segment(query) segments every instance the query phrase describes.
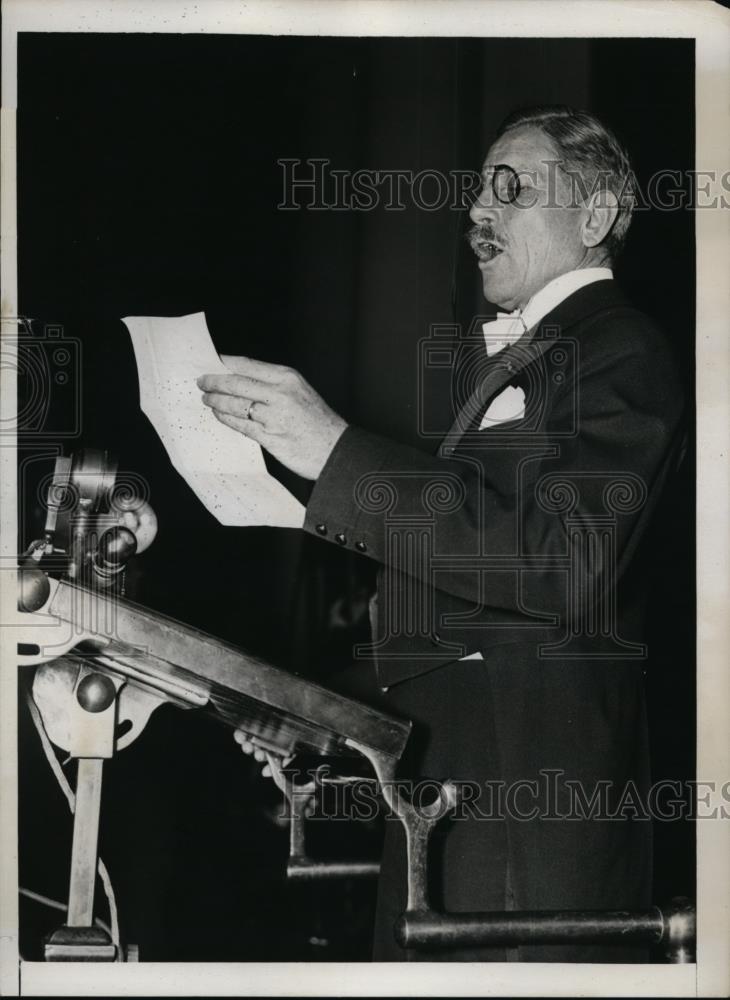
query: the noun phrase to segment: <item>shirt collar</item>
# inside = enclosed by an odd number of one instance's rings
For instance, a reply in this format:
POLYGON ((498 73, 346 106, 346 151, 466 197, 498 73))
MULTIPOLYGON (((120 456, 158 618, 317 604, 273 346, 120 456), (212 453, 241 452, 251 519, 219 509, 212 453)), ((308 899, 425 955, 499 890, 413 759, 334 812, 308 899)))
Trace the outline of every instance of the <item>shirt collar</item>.
POLYGON ((496 319, 482 325, 487 355, 491 356, 519 340, 531 329, 535 327, 543 318, 577 290, 593 282, 613 279, 611 267, 594 267, 569 271, 553 279, 532 297, 522 311, 518 309, 511 313, 498 313, 496 319))
POLYGON ((552 310, 577 290, 591 283, 602 280, 609 280, 613 278, 613 273, 611 267, 592 267, 572 270, 556 277, 531 297, 527 304, 520 314, 526 330, 533 328, 552 310))

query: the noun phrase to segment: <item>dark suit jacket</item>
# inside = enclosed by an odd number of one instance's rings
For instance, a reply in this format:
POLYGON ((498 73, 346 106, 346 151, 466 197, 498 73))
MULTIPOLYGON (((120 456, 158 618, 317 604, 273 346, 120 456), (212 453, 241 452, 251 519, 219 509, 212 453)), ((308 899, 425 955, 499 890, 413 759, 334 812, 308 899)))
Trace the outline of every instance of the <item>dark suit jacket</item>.
MULTIPOLYGON (((589 800, 599 782, 609 783, 612 807, 617 809, 634 790, 645 795, 649 779, 642 676, 645 653, 642 630, 646 567, 641 543, 682 442, 682 393, 666 338, 648 317, 631 307, 613 281, 599 281, 574 292, 516 344, 485 361, 475 387, 435 457, 350 426, 341 437, 316 484, 307 509, 306 530, 365 553, 381 564, 373 655, 381 688, 392 688, 393 704, 418 722, 412 764, 418 774, 510 783, 534 781, 547 769, 558 771, 559 798, 567 809, 575 803, 574 780, 589 800), (525 392, 525 417, 479 431, 479 421, 485 407, 509 384, 525 392), (453 699, 469 670, 477 706, 471 712, 467 694, 453 699), (481 652, 484 664, 456 664, 461 655, 481 652)), ((650 892, 650 823, 525 821, 508 816, 499 843, 489 823, 479 835, 493 857, 507 857, 477 901, 484 908, 567 908, 647 905, 650 892)), ((462 893, 446 901, 458 910, 462 893)), ((535 801, 549 811, 542 789, 535 801)))

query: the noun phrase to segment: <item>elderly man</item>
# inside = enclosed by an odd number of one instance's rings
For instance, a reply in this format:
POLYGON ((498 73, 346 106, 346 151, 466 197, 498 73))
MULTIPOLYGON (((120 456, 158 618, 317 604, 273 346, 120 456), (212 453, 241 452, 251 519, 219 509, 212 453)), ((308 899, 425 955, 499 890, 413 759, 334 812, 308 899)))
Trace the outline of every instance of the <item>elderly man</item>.
MULTIPOLYGON (((218 419, 254 439, 290 469, 315 482, 304 529, 331 543, 353 548, 381 564, 373 621, 377 679, 386 705, 415 722, 408 776, 465 781, 472 790, 471 807, 445 827, 434 846, 432 902, 450 911, 643 908, 651 902, 651 826, 643 802, 649 780, 643 681, 642 607, 646 591, 641 542, 681 443, 681 393, 664 336, 648 318, 630 306, 613 280, 611 266, 627 234, 634 202, 628 156, 612 133, 589 113, 558 107, 518 111, 501 126, 483 167, 483 189, 472 208, 469 238, 479 263, 485 299, 512 314, 485 325, 486 350, 445 440, 434 457, 346 424, 296 372, 247 358, 225 358, 234 375, 204 377, 199 384, 218 419)), ((405 866, 401 829, 388 822, 379 893, 375 958, 410 959, 393 942, 392 924, 405 907, 405 866)), ((641 961, 644 955, 625 947, 555 946, 472 948, 442 955, 462 960, 641 961)))

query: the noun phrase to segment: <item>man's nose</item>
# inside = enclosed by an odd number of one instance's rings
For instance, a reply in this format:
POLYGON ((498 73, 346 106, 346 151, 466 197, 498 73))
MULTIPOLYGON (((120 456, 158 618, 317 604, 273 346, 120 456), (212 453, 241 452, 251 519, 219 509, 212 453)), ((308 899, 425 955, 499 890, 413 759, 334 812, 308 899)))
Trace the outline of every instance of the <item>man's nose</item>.
POLYGON ((492 191, 488 189, 482 191, 472 205, 469 212, 471 221, 476 225, 488 222, 494 223, 498 215, 498 203, 492 191))

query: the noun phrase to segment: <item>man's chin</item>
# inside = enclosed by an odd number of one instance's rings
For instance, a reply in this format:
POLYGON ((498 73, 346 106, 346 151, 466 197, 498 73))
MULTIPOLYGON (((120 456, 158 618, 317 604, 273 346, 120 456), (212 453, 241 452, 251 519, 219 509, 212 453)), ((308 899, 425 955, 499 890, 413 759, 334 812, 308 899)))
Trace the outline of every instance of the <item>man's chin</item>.
POLYGON ((488 271, 481 270, 483 293, 486 300, 500 309, 511 311, 514 307, 512 304, 513 298, 504 282, 497 280, 495 276, 488 271))

